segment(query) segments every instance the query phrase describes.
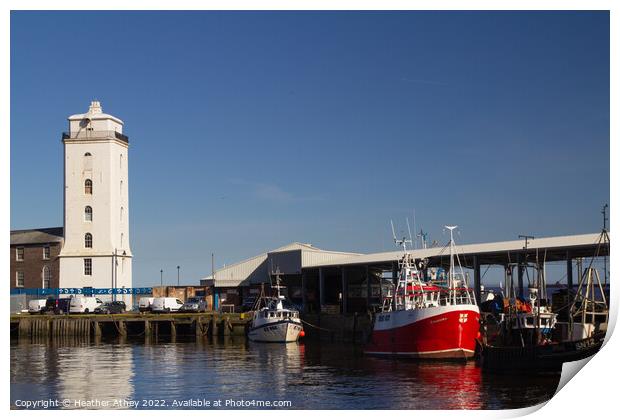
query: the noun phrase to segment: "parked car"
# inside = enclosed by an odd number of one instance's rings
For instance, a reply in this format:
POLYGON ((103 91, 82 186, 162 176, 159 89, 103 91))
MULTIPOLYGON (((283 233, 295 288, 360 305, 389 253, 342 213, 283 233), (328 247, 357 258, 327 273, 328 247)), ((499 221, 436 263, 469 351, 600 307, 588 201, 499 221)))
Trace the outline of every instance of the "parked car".
POLYGON ((45 311, 47 299, 33 299, 35 300, 30 300, 28 306, 28 312, 31 314, 41 314, 45 311))
POLYGON ((67 314, 69 313, 71 298, 57 298, 48 298, 46 301, 45 307, 42 313, 51 314, 67 314))
POLYGON ((108 302, 104 303, 95 309, 94 312, 98 314, 120 314, 125 312, 126 306, 125 302, 121 301, 114 301, 112 302, 108 302))
POLYGON ((138 308, 140 312, 146 312, 151 311, 153 302, 155 298, 151 297, 141 297, 138 304, 138 308))
POLYGON ((178 312, 206 312, 207 308, 207 303, 203 298, 197 297, 190 297, 181 307, 178 312))
POLYGON ((95 297, 79 296, 73 296, 71 300, 69 312, 72 313, 88 313, 92 312, 103 303, 100 299, 95 297))
POLYGON ((151 311, 155 313, 168 312, 178 312, 181 307, 183 306, 183 302, 179 299, 172 297, 159 297, 154 299, 151 309, 151 311))

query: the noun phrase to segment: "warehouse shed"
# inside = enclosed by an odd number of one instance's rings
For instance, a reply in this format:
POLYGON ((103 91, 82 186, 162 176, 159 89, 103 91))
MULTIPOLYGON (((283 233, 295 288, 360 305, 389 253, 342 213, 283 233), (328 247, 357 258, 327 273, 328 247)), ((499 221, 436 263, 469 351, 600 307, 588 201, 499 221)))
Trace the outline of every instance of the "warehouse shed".
POLYGON ((307 243, 295 242, 222 268, 215 271, 213 275, 201 278, 201 285, 212 287, 214 291, 214 300, 219 305, 231 305, 238 306, 253 299, 260 291, 260 284, 270 284, 270 275, 278 271, 287 289, 287 296, 295 303, 302 304, 302 275, 303 269, 361 255, 357 253, 324 250, 307 243))

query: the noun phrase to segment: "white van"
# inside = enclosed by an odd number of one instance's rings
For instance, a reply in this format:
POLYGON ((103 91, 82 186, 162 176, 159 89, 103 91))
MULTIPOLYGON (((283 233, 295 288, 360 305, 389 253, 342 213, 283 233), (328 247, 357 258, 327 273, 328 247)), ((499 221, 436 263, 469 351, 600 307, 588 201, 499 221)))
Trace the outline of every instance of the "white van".
POLYGON ((75 296, 71 298, 69 313, 92 313, 98 307, 104 303, 98 298, 93 297, 75 296))
POLYGON ((178 312, 183 304, 182 300, 172 297, 159 297, 155 298, 152 304, 151 309, 152 312, 178 312))
POLYGON ((140 312, 146 312, 151 310, 152 308, 153 302, 155 298, 151 297, 140 297, 138 307, 140 312))
POLYGON ((28 312, 31 314, 39 314, 43 313, 43 312, 46 307, 46 303, 47 299, 33 299, 35 300, 30 300, 28 306, 28 312))

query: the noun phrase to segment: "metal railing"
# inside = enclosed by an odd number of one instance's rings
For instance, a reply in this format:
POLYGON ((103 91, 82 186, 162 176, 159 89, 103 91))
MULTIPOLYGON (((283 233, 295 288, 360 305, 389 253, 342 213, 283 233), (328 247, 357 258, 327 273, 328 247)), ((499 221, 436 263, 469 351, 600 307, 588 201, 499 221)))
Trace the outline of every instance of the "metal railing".
POLYGON ((62 137, 63 140, 68 139, 86 139, 93 138, 91 139, 104 138, 115 138, 124 142, 129 143, 129 138, 125 135, 113 130, 107 131, 95 131, 83 130, 75 133, 63 132, 62 137))

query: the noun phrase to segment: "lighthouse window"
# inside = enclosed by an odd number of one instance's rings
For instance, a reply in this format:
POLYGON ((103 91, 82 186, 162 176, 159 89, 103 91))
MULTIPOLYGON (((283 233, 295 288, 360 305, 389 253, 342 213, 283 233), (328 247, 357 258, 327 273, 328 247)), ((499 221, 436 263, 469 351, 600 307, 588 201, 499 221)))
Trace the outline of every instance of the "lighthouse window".
POLYGON ((93 214, 92 213, 92 207, 88 206, 86 206, 85 209, 84 218, 85 216, 85 221, 92 221, 93 214))
POLYGON ((85 247, 88 248, 92 248, 92 234, 88 233, 86 233, 85 236, 85 247))
POLYGON ((85 194, 92 194, 92 190, 93 188, 92 184, 92 180, 88 179, 86 179, 84 185, 85 190, 85 194))
POLYGON ((83 155, 86 157, 92 156, 91 153, 87 152, 83 155))
POLYGON ((88 275, 88 276, 92 275, 92 259, 90 258, 85 258, 84 261, 84 275, 88 275))

